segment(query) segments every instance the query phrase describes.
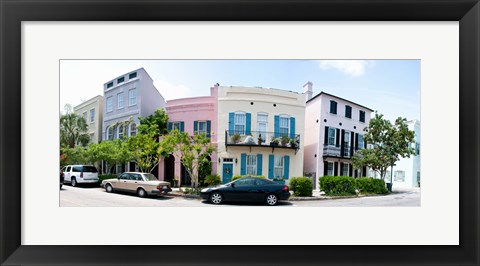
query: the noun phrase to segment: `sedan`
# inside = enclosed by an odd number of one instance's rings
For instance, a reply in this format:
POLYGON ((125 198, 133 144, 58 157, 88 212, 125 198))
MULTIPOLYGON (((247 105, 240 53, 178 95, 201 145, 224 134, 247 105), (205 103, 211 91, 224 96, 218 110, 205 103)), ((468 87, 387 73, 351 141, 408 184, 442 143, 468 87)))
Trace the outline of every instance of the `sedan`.
POLYGON ((290 196, 289 187, 285 185, 276 183, 266 179, 250 177, 244 177, 222 185, 206 188, 201 191, 201 197, 204 199, 209 201, 214 204, 219 204, 225 201, 249 201, 264 202, 268 205, 273 206, 280 200, 287 200, 290 196))
POLYGON ((101 184, 105 188, 106 192, 110 193, 116 191, 132 192, 143 198, 147 196, 152 195, 160 196, 165 195, 172 190, 169 182, 159 181, 154 175, 149 173, 133 172, 124 172, 116 178, 103 180, 101 184))

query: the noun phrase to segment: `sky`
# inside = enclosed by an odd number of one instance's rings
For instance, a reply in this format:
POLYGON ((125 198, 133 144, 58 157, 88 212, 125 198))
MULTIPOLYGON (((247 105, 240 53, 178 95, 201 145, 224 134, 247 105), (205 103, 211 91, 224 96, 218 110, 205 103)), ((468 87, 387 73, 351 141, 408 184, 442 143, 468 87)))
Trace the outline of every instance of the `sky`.
POLYGON ((180 98, 198 96, 209 96, 211 87, 217 82, 222 86, 239 86, 273 88, 303 93, 303 85, 310 80, 313 84, 313 97, 322 91, 349 100, 377 111, 392 121, 400 116, 410 120, 415 119, 420 120, 420 60, 60 60, 60 111, 63 112, 66 104, 75 106, 98 95, 103 95, 103 84, 128 72, 143 67, 153 79, 155 86, 167 101, 180 98))

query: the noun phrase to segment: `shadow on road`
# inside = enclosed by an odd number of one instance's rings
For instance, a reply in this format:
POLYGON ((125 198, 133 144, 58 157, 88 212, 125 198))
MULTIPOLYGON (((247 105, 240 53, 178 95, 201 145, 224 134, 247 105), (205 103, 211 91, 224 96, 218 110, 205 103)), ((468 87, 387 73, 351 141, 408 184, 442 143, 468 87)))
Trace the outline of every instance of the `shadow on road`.
MULTIPOLYGON (((274 206, 269 206, 266 204, 262 202, 224 202, 220 204, 223 206, 261 206, 266 207, 285 206, 290 206, 294 205, 290 202, 286 201, 280 201, 274 206)), ((207 204, 205 205, 218 206, 206 200, 202 200, 202 203, 207 204)))

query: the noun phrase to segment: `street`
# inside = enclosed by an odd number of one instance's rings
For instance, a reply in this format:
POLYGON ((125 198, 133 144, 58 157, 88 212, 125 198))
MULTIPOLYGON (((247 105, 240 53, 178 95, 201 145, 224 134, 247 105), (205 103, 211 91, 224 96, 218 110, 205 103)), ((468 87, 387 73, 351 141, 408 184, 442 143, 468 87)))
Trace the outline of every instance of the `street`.
MULTIPOLYGON (((171 196, 160 197, 138 198, 135 194, 121 193, 106 193, 104 188, 90 186, 72 187, 65 184, 60 191, 60 206, 63 207, 227 207, 244 206, 266 206, 261 203, 224 203, 220 205, 214 205, 208 202, 198 199, 193 199, 171 196)), ((420 206, 420 189, 411 189, 397 192, 384 196, 377 196, 354 198, 322 200, 294 201, 284 201, 277 204, 278 207, 365 207, 412 206, 420 206)))

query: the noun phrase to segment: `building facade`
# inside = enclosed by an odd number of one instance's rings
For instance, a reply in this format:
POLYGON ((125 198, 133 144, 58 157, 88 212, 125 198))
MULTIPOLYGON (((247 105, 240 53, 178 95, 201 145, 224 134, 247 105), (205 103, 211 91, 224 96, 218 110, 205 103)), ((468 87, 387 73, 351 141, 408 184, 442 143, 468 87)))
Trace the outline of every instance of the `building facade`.
MULTIPOLYGON (((141 68, 122 75, 104 84, 104 99, 103 124, 102 132, 103 136, 103 140, 112 140, 124 137, 133 136, 137 134, 137 125, 139 125, 139 116, 145 117, 153 114, 158 108, 165 108, 166 104, 164 98, 154 86, 153 81, 144 68, 141 68)), ((121 165, 117 166, 116 172, 139 170, 133 162, 126 165, 121 165)))
POLYGON ((278 180, 283 179, 287 184, 289 178, 303 175, 303 141, 305 113, 305 95, 288 91, 255 87, 219 86, 218 91, 217 133, 217 172, 223 183, 229 182, 234 175, 256 175, 278 180))
MULTIPOLYGON (((214 147, 216 147, 217 141, 217 99, 218 83, 210 88, 210 96, 186 98, 171 100, 167 102, 166 110, 169 118, 168 127, 169 130, 177 129, 181 132, 187 132, 191 136, 204 133, 210 140, 214 147)), ((178 180, 176 185, 191 185, 191 180, 181 163, 181 154, 176 153, 166 158, 162 158, 159 164, 159 171, 158 175, 160 180, 165 180, 171 182, 175 179, 178 180)), ((217 157, 215 151, 208 159, 210 160, 213 174, 217 172, 217 157)))
POLYGON ((358 170, 353 169, 352 162, 352 157, 355 151, 367 147, 363 137, 365 133, 364 129, 368 126, 370 119, 373 110, 369 108, 339 97, 323 92, 321 92, 312 98, 312 82, 307 82, 304 86, 304 91, 307 96, 305 120, 305 143, 304 174, 313 178, 315 187, 318 187, 318 181, 321 176, 346 176, 359 177, 368 176, 368 169, 364 167, 358 170))
POLYGON ((103 110, 104 106, 103 96, 99 95, 92 98, 74 107, 74 113, 84 118, 88 126, 88 133, 90 137, 89 143, 99 143, 102 139, 103 110))
MULTIPOLYGON (((402 158, 396 162, 393 168, 393 176, 391 176, 390 168, 388 169, 385 177, 385 181, 390 182, 393 178, 393 187, 402 188, 411 188, 420 187, 421 161, 420 162, 421 146, 421 135, 420 131, 421 126, 420 121, 416 120, 407 121, 407 123, 409 130, 410 130, 415 132, 414 143, 411 144, 413 149, 415 150, 415 154, 407 158, 402 158)), ((376 178, 380 178, 379 173, 371 173, 376 178)))

